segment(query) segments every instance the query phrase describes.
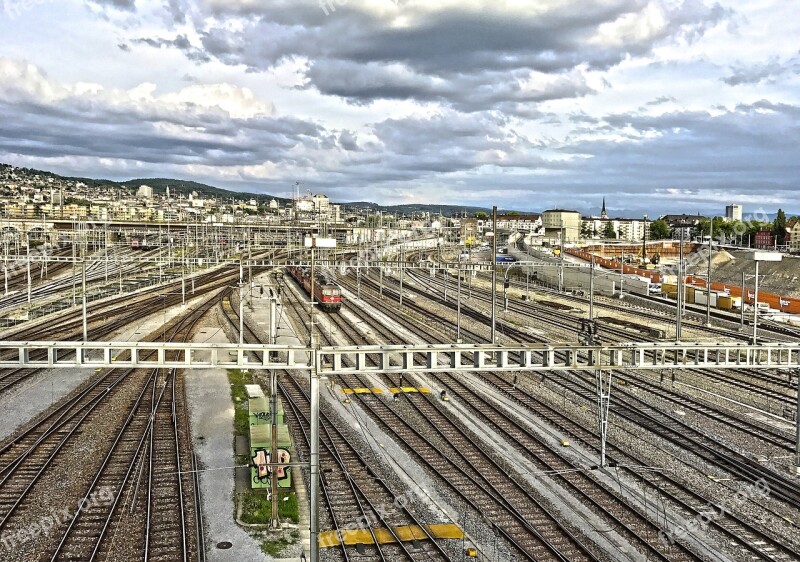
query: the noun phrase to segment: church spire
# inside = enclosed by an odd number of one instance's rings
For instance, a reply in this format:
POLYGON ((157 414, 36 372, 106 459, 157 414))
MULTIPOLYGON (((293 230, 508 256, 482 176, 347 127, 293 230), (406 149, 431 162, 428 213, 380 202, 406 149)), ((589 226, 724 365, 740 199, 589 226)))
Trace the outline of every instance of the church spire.
POLYGON ((603 197, 602 207, 601 214, 601 218, 607 218, 606 206, 605 201, 605 197, 603 197))

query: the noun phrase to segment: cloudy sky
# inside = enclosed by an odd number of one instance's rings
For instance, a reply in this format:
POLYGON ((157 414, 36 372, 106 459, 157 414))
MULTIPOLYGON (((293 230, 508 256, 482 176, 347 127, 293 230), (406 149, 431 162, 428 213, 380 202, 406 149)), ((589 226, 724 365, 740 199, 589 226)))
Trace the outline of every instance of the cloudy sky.
POLYGON ((725 203, 739 202, 748 210, 800 209, 800 20, 793 0, 352 0, 0 0, 0 162, 51 170, 62 174, 112 178, 171 177, 196 180, 227 188, 290 195, 294 182, 339 201, 370 200, 382 203, 436 203, 490 205, 531 211, 559 205, 596 213, 604 195, 612 213, 723 212, 725 203))

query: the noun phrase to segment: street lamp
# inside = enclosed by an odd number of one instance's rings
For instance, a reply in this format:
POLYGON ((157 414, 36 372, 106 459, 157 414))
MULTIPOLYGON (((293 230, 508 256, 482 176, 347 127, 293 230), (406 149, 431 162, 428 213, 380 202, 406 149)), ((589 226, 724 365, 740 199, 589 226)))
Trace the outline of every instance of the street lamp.
POLYGON ((753 258, 755 262, 754 302, 753 329, 752 344, 757 346, 757 325, 759 302, 758 303, 759 280, 759 263, 763 261, 768 262, 778 262, 782 260, 782 254, 775 252, 755 252, 753 258))

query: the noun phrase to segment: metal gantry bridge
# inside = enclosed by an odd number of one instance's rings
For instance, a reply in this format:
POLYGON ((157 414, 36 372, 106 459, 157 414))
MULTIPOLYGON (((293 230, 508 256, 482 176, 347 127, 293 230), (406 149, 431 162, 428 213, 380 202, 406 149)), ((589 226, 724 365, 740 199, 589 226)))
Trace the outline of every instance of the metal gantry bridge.
POLYGON ((570 343, 501 345, 497 344, 427 344, 336 346, 318 346, 216 343, 31 341, 24 342, 2 341, 0 345, 0 368, 131 368, 237 368, 312 371, 321 375, 342 375, 356 372, 378 374, 405 372, 450 372, 513 371, 517 372, 686 369, 700 370, 739 369, 800 369, 800 343, 769 343, 754 345, 743 343, 697 343, 645 342, 587 345, 570 343), (253 359, 256 353, 264 359, 253 359))
MULTIPOLYGON (((319 562, 319 495, 320 455, 319 424, 320 380, 324 377, 360 372, 373 374, 441 372, 455 374, 471 372, 506 371, 529 373, 553 371, 587 371, 597 374, 599 387, 598 418, 601 429, 601 451, 605 449, 605 429, 608 425, 611 373, 616 370, 638 369, 645 370, 800 369, 800 343, 771 343, 756 345, 740 343, 639 343, 582 345, 569 343, 512 345, 478 344, 427 344, 343 346, 144 342, 4 341, 0 343, 0 368, 180 368, 184 369, 233 368, 273 371, 286 370, 308 374, 310 383, 311 419, 310 458, 310 504, 311 562, 319 562), (602 390, 606 385, 609 393, 604 395, 602 390)), ((796 464, 800 473, 800 420, 798 420, 796 464)), ((800 418, 800 392, 798 392, 798 418, 800 418)))

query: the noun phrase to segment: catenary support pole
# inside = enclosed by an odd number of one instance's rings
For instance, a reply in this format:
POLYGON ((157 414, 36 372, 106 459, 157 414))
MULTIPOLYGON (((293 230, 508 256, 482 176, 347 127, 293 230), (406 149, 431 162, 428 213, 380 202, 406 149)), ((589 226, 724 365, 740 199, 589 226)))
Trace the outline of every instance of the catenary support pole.
POLYGON ((607 437, 608 419, 610 404, 610 397, 612 377, 612 372, 609 370, 607 374, 602 370, 598 370, 596 378, 598 401, 599 428, 600 438, 600 467, 606 467, 606 447, 607 437))
POLYGON ((796 426, 796 448, 795 465, 796 473, 800 476, 800 369, 796 369, 797 377, 797 397, 795 418, 796 426))
POLYGON ((83 336, 83 340, 84 342, 88 341, 88 322, 87 305, 86 270, 85 253, 82 257, 81 265, 82 273, 82 314, 83 336))
POLYGON ((681 338, 682 305, 684 294, 683 261, 684 263, 684 228, 681 224, 681 232, 678 271, 677 285, 676 306, 676 342, 680 342, 681 338))
POLYGON ((594 254, 592 254, 590 264, 590 283, 589 290, 590 294, 589 305, 589 319, 591 322, 594 318, 594 275, 595 261, 594 254))
POLYGON ((458 270, 457 293, 457 312, 456 335, 456 342, 461 344, 461 278, 462 274, 461 269, 461 262, 459 257, 458 270))
POLYGON ((754 292, 753 315, 753 329, 752 344, 757 346, 757 329, 759 302, 758 303, 759 289, 759 261, 755 259, 755 269, 754 292))
POLYGON ((496 293, 497 271, 497 207, 493 205, 492 214, 493 242, 491 283, 492 284, 491 291, 491 343, 496 344, 496 293))
MULTIPOLYGON (((270 459, 271 464, 277 462, 278 456, 277 431, 278 419, 278 399, 277 370, 271 368, 270 373, 271 423, 272 443, 270 459)), ((270 480, 271 481, 272 509, 271 526, 276 529, 280 528, 278 492, 277 471, 277 467, 272 466, 270 480)), ((269 291, 269 340, 270 344, 275 345, 277 338, 276 307, 276 295, 270 286, 269 291)))
POLYGON ((27 275, 27 301, 29 306, 31 305, 32 295, 31 296, 32 290, 31 267, 30 240, 27 239, 27 275))
POLYGON ((244 326, 244 318, 243 320, 244 313, 244 309, 243 290, 242 292, 243 285, 241 282, 239 285, 238 298, 239 296, 239 335, 238 339, 239 341, 239 345, 242 345, 244 340, 243 332, 244 326))
POLYGON ((400 249, 400 262, 399 266, 400 268, 400 283, 399 300, 399 304, 402 308, 403 302, 403 287, 405 263, 404 262, 404 247, 401 242, 400 249))
POLYGON ((313 368, 310 379, 310 413, 311 417, 310 424, 310 542, 310 562, 319 562, 319 450, 319 357, 315 340, 312 337, 312 349, 310 353, 313 368))
POLYGON ((712 268, 713 242, 713 216, 710 222, 710 227, 708 266, 706 288, 706 325, 711 325, 711 288, 712 280, 711 282, 712 268))
POLYGON ((745 273, 742 271, 741 292, 740 315, 740 330, 744 333, 745 325, 745 304, 746 300, 745 277, 745 273))

